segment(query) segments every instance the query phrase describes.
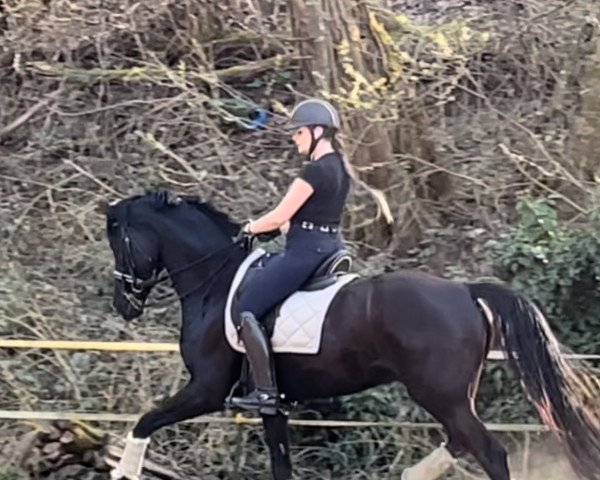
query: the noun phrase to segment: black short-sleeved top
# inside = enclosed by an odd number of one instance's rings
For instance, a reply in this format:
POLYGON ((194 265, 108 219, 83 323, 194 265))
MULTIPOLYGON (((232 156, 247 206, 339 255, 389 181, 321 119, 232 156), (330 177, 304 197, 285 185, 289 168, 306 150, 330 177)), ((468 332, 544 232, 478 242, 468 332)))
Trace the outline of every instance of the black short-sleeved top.
POLYGON ((290 223, 299 223, 303 221, 308 221, 318 225, 339 226, 350 185, 350 179, 345 167, 343 159, 339 153, 333 152, 324 155, 305 166, 300 176, 313 187, 314 192, 292 218, 290 223))

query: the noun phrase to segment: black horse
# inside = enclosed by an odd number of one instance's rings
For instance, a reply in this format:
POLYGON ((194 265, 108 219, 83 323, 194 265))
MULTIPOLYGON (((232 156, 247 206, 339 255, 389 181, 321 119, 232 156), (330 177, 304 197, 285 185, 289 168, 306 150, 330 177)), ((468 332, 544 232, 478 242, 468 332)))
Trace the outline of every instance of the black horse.
MULTIPOLYGON (((401 271, 356 279, 340 289, 329 309, 323 330, 321 351, 316 355, 276 354, 277 385, 290 402, 341 396, 391 382, 403 382, 412 398, 441 423, 447 435, 446 454, 454 458, 470 452, 492 480, 510 480, 506 450, 477 417, 474 405, 483 364, 496 335, 499 339, 539 415, 562 442, 573 467, 584 479, 600 480, 600 425, 595 394, 599 384, 588 370, 575 371, 563 358, 558 343, 539 309, 527 299, 505 287, 489 283, 461 283, 418 272, 401 271)), ((249 252, 234 240, 241 227, 209 204, 193 197, 176 197, 167 192, 154 192, 125 199, 105 206, 108 239, 115 259, 114 306, 126 321, 141 315, 147 297, 162 270, 166 270, 180 299, 183 315, 179 350, 192 377, 186 386, 162 405, 143 415, 132 431, 133 438, 146 439, 159 428, 197 416, 225 409, 224 402, 241 374, 243 356, 231 348, 224 335, 224 309, 229 288, 237 269, 249 252)), ((278 480, 291 478, 292 469, 288 446, 287 415, 262 415, 270 453, 273 477, 278 480)), ((408 475, 402 478, 427 478, 408 475)))

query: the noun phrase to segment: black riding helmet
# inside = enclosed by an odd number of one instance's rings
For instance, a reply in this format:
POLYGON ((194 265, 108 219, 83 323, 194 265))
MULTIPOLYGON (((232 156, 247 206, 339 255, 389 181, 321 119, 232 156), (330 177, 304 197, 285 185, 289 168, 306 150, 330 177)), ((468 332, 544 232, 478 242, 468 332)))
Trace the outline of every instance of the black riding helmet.
POLYGON ((291 127, 296 129, 302 127, 308 127, 311 133, 311 146, 308 153, 309 157, 313 152, 318 140, 315 139, 313 130, 317 125, 329 130, 337 131, 340 127, 340 121, 338 113, 334 107, 326 101, 315 98, 311 98, 301 102, 294 108, 289 122, 291 127))

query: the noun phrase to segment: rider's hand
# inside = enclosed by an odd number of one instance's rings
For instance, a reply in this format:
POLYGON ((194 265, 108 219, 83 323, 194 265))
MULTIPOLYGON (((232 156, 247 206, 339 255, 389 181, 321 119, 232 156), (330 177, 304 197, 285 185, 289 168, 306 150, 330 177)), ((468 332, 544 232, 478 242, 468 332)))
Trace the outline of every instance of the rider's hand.
POLYGON ((281 233, 279 229, 275 229, 275 230, 268 232, 263 232, 259 234, 256 234, 256 238, 257 237, 259 241, 266 242, 271 240, 279 236, 281 233))
POLYGON ((239 242, 241 241, 250 239, 252 236, 249 229, 250 225, 250 221, 247 221, 240 229, 240 230, 234 239, 234 242, 239 242))

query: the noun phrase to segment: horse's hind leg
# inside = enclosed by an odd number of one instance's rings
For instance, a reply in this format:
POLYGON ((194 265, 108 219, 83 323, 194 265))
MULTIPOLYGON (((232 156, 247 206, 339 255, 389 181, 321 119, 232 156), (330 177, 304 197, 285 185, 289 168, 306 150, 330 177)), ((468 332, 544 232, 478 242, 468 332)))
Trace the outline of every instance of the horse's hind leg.
POLYGON ((448 444, 441 446, 416 465, 405 470, 402 476, 402 480, 435 480, 451 466, 460 455, 467 453, 471 453, 482 467, 491 480, 510 480, 506 450, 475 415, 467 398, 454 407, 444 409, 443 413, 428 408, 427 402, 420 402, 444 427, 448 435, 448 444))
POLYGON ((456 458, 452 455, 445 445, 441 445, 419 462, 419 463, 404 470, 401 477, 401 480, 434 480, 438 478, 456 462, 456 458))
POLYGON ((289 480, 292 476, 292 468, 289 449, 288 430, 288 416, 281 413, 274 415, 262 415, 263 423, 266 435, 266 440, 269 447, 271 457, 272 475, 275 480, 289 480))
POLYGON ((466 453, 471 453, 487 474, 491 480, 511 480, 507 462, 507 451, 496 438, 491 434, 477 417, 474 411, 473 402, 465 393, 464 400, 457 401, 453 406, 452 402, 440 402, 442 398, 438 392, 419 399, 419 403, 437 419, 444 427, 448 435, 448 444, 437 449, 430 457, 429 462, 425 459, 414 467, 407 469, 407 475, 402 477, 403 480, 433 480, 452 464, 450 456, 457 458, 466 453), (443 404, 443 408, 439 407, 443 404))
POLYGON ((448 435, 448 444, 440 447, 418 464, 406 470, 402 480, 433 480, 439 476, 453 464, 456 458, 465 453, 471 453, 492 480, 510 480, 506 450, 500 443, 485 427, 475 414, 475 400, 482 371, 482 363, 472 369, 471 382, 460 382, 458 375, 450 376, 453 380, 452 384, 418 382, 408 387, 410 395, 437 420, 443 425, 448 435))
POLYGON ((473 411, 469 401, 465 401, 452 410, 447 418, 440 420, 444 424, 449 436, 448 449, 455 455, 465 452, 472 453, 491 480, 511 480, 507 462, 507 451, 501 444, 486 428, 473 411))

